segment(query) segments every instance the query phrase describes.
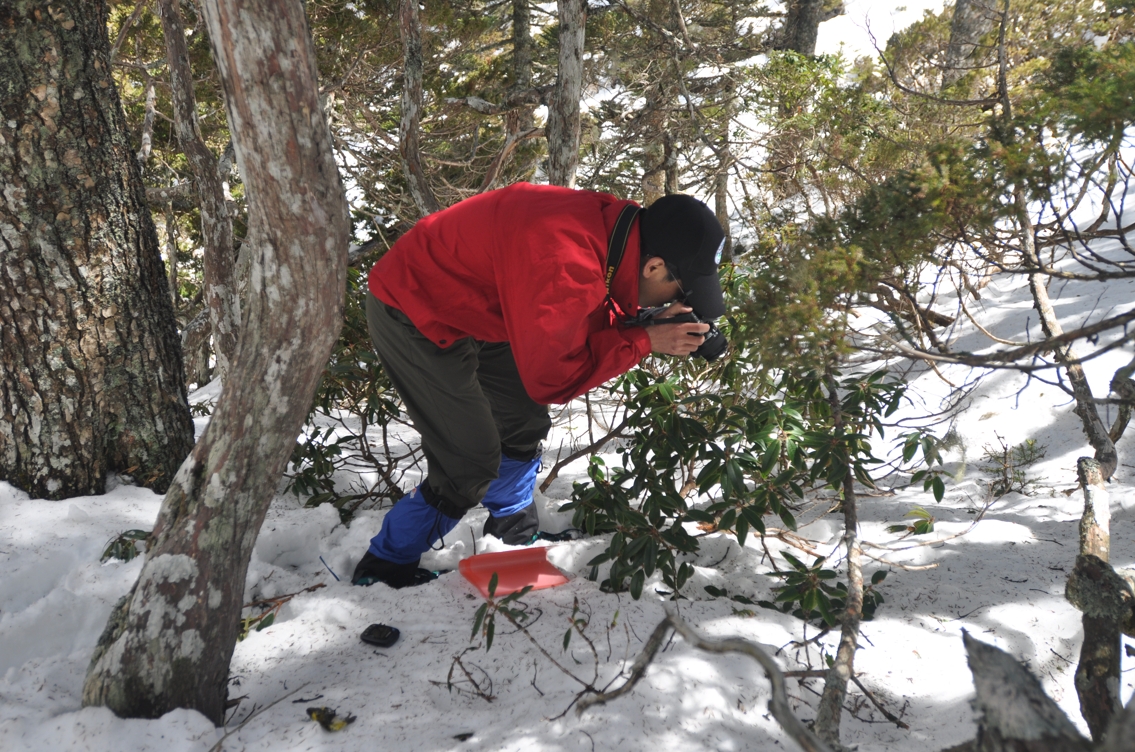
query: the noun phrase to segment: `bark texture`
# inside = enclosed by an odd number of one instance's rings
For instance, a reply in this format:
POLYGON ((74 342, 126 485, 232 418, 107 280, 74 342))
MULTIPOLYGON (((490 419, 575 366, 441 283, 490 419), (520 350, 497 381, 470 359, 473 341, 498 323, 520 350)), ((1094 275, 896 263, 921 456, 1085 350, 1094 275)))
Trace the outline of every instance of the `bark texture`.
MULTIPOLYGON (((1086 438, 1094 450, 1104 480, 1109 480, 1119 465, 1115 445, 1097 410, 1093 394, 1082 365, 1077 362, 1078 358, 1069 344, 1060 344, 1053 348, 1054 359, 1065 369, 1076 403, 1074 411, 1080 418, 1086 438)), ((1045 337, 1052 338, 1063 335, 1064 331, 1057 318, 1047 291, 1048 276, 1035 270, 1028 275, 1030 289, 1045 337)), ((1027 212, 1025 198, 1019 191, 1016 197, 1020 245, 1027 268, 1037 270, 1041 268, 1035 241, 1035 231, 1027 212)))
POLYGON ((944 69, 942 75, 942 89, 947 88, 969 73, 974 67, 979 66, 988 55, 981 55, 979 44, 982 37, 992 29, 998 12, 992 6, 992 0, 956 0, 951 25, 951 32, 946 54, 944 69))
POLYGON ((1082 554, 1077 560, 1066 587, 1066 598, 1082 612, 1084 638, 1075 675, 1075 684, 1080 702, 1081 714, 1087 723, 1093 739, 1100 742, 1113 717, 1122 707, 1120 696, 1120 667, 1122 644, 1121 636, 1122 626, 1131 613, 1132 594, 1127 583, 1104 561, 1093 555, 1082 554))
POLYGON ((818 33, 818 27, 822 17, 823 7, 823 0, 789 0, 784 27, 782 33, 782 48, 795 51, 808 56, 814 55, 818 33))
MULTIPOLYGON (((512 0, 513 77, 512 95, 531 90, 534 46, 531 34, 531 12, 527 0, 512 0)), ((533 108, 525 107, 518 113, 517 130, 526 131, 534 128, 533 108)))
MULTIPOLYGON (((840 749, 840 726, 847 685, 853 674, 855 652, 858 646, 858 638, 862 616, 863 596, 863 582, 860 544, 858 538, 857 500, 854 488, 854 474, 851 468, 851 459, 844 448, 844 461, 848 468, 842 482, 842 503, 845 520, 844 540, 848 567, 848 591, 841 626, 841 636, 834 662, 828 672, 817 711, 815 725, 817 736, 833 748, 840 749)), ((847 431, 834 375, 828 374, 829 402, 833 410, 836 435, 841 438, 847 431)))
POLYGON ((340 329, 349 223, 344 195, 318 95, 314 51, 300 0, 212 0, 203 7, 225 92, 227 111, 248 196, 254 240, 246 312, 233 370, 208 428, 177 475, 160 512, 145 565, 132 592, 117 606, 96 648, 83 690, 84 705, 105 705, 123 717, 157 717, 178 706, 198 710, 218 724, 223 723, 229 662, 236 642, 249 557, 276 484, 306 414, 327 357, 340 329))
POLYGON ((580 129, 580 105, 583 70, 582 57, 584 45, 587 10, 586 0, 558 0, 559 22, 559 52, 558 73, 555 91, 549 106, 547 129, 548 155, 548 180, 553 185, 574 187, 579 157, 580 129))
POLYGON ((226 377, 236 350, 240 318, 238 287, 235 280, 232 220, 226 202, 217 160, 202 137, 197 116, 194 85, 183 23, 179 8, 179 0, 159 0, 158 9, 161 20, 171 78, 171 95, 176 133, 193 175, 200 213, 202 238, 204 242, 204 288, 219 376, 226 377))
POLYGON ((15 0, 0 5, 0 370, 0 477, 36 497, 56 499, 104 492, 108 471, 129 473, 142 485, 164 492, 192 445, 193 429, 187 405, 180 348, 155 229, 147 206, 139 166, 128 142, 121 102, 110 74, 106 8, 103 2, 15 0))
POLYGON ((963 637, 974 682, 976 694, 973 704, 978 723, 978 738, 971 748, 983 752, 1078 752, 1090 749, 1090 745, 1079 733, 1053 700, 1045 695, 1038 680, 1011 656, 997 648, 974 639, 964 632, 963 637))
POLYGON ((419 212, 423 216, 439 211, 442 207, 429 186, 421 160, 420 139, 420 122, 423 96, 422 89, 423 64, 418 0, 400 0, 399 11, 400 26, 404 55, 403 91, 401 97, 401 115, 399 129, 399 145, 404 174, 412 197, 419 212))

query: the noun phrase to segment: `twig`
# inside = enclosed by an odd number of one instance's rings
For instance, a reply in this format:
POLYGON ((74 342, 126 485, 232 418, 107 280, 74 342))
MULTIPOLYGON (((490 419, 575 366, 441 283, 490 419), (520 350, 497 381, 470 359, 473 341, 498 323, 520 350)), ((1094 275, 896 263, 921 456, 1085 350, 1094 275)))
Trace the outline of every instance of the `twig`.
POLYGON ((139 0, 132 13, 123 24, 109 55, 110 62, 113 62, 130 29, 138 20, 145 9, 149 4, 150 0, 139 0))
POLYGON ((239 731, 255 717, 291 696, 297 693, 307 686, 307 682, 265 706, 255 710, 243 721, 239 725, 225 733, 210 750, 209 752, 221 752, 223 743, 229 736, 239 731))
POLYGON ((632 665, 630 674, 626 682, 618 688, 609 692, 598 693, 592 696, 579 699, 576 708, 576 715, 581 716, 591 705, 604 704, 610 701, 630 692, 643 675, 672 629, 671 623, 668 618, 660 622, 655 628, 645 645, 643 650, 632 665))
POLYGON ((622 422, 606 434, 593 442, 588 446, 573 453, 567 457, 557 461, 554 466, 540 486, 540 492, 546 492, 551 483, 558 477, 558 473, 563 467, 579 458, 592 453, 600 448, 609 441, 616 438, 628 438, 621 434, 622 429, 626 427, 629 419, 625 418, 622 422))
POLYGON ((702 637, 679 617, 671 604, 663 604, 667 616, 656 627, 644 649, 633 665, 630 677, 622 686, 610 692, 582 698, 577 705, 577 714, 581 715, 590 706, 607 702, 629 692, 642 677, 672 628, 694 647, 709 652, 721 654, 737 652, 750 656, 760 664, 771 684, 772 694, 769 704, 770 712, 790 737, 806 752, 832 752, 831 748, 825 744, 793 714, 789 706, 784 676, 775 660, 756 644, 742 638, 733 638, 711 641, 702 637))
MULTIPOLYGON (((1060 367, 1065 364, 1047 364, 1043 366, 1026 366, 1016 365, 1016 361, 1043 353, 1071 343, 1075 340, 1094 336, 1111 329, 1124 328, 1135 319, 1135 309, 1079 329, 1046 338, 1030 344, 984 355, 969 353, 956 353, 949 355, 939 355, 914 349, 880 334, 881 338, 889 340, 895 351, 904 356, 922 360, 958 364, 988 368, 1008 368, 1025 371, 1060 367)), ((1135 338, 1135 334, 1125 334, 1119 340, 1085 357, 1069 360, 1068 364, 1081 364, 1135 338)), ((868 347, 859 347, 867 352, 883 351, 868 347)))
POLYGON ((905 730, 909 730, 910 726, 886 710, 870 691, 866 689, 857 676, 852 675, 851 679, 855 684, 871 702, 884 716, 888 721, 905 730))
POLYGON ((325 583, 319 583, 297 592, 260 600, 257 600, 243 606, 243 608, 247 608, 267 606, 277 607, 290 600, 296 596, 301 594, 311 592, 326 587, 325 583))
POLYGON ((905 571, 924 571, 934 569, 939 566, 939 562, 923 565, 913 565, 898 563, 875 556, 861 549, 861 553, 868 558, 879 563, 905 571))
MULTIPOLYGON (((453 672, 454 666, 459 667, 475 691, 470 694, 475 694, 483 699, 487 702, 492 702, 495 698, 492 694, 492 682, 491 678, 485 670, 478 667, 485 675, 487 681, 488 687, 487 691, 482 688, 465 666, 461 660, 462 655, 478 648, 480 646, 473 646, 467 648, 459 654, 454 656, 453 662, 450 667, 445 685, 451 692, 454 687, 453 678, 453 672)), ((441 685, 441 682, 430 682, 436 685, 441 685)), ((458 686, 458 692, 464 691, 458 686)))
POLYGON ((539 694, 542 698, 544 694, 539 688, 536 683, 537 676, 538 672, 538 664, 535 660, 533 665, 534 671, 533 677, 531 683, 533 687, 539 694))

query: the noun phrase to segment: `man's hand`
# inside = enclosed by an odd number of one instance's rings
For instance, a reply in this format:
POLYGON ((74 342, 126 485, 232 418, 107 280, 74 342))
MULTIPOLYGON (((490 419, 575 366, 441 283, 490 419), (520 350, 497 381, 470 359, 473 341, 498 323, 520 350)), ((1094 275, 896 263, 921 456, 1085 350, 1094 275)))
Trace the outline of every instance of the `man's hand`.
MULTIPOLYGON (((661 323, 646 328, 650 338, 652 352, 685 357, 690 355, 703 344, 705 334, 711 328, 705 323, 666 324, 661 323)), ((679 314, 691 312, 693 309, 681 303, 674 303, 656 318, 660 319, 669 318, 679 314)))

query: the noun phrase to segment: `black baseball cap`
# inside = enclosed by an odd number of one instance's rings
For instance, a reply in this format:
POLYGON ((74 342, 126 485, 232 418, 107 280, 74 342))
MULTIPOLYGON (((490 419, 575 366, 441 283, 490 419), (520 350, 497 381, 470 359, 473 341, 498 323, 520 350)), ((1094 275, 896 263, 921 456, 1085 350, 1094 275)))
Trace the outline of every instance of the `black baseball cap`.
POLYGON ((701 318, 711 320, 724 315, 725 309, 717 268, 719 254, 724 245, 725 234, 713 211, 703 202, 685 194, 671 194, 658 199, 640 214, 641 257, 653 256, 661 258, 676 270, 688 304, 701 318))

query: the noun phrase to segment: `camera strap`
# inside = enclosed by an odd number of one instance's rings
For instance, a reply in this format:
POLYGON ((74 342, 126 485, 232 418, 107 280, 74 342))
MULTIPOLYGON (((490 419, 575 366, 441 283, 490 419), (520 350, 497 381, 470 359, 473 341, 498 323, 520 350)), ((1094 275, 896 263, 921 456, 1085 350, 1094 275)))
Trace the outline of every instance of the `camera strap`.
POLYGON ((606 263, 605 282, 607 293, 607 304, 613 308, 619 313, 617 305, 611 295, 611 286, 615 275, 624 256, 626 245, 634 219, 643 208, 633 204, 628 204, 622 209, 609 239, 606 263))

